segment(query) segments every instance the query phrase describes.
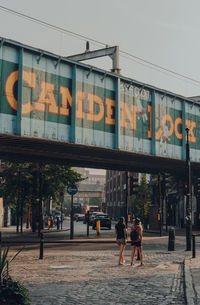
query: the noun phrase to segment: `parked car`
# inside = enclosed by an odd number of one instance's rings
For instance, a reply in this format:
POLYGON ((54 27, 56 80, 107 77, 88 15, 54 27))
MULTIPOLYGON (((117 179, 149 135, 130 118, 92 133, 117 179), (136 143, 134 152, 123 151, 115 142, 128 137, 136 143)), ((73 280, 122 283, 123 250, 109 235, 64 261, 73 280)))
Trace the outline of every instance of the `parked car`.
POLYGON ((102 215, 104 213, 100 212, 94 212, 90 214, 89 219, 89 225, 92 226, 93 226, 94 221, 96 216, 98 215, 102 215))
MULTIPOLYGON (((75 221, 76 220, 78 215, 80 215, 78 213, 74 213, 73 216, 73 221, 75 221)), ((71 218, 71 215, 70 216, 71 218)))
POLYGON ((77 214, 76 217, 76 222, 80 221, 84 221, 85 217, 85 214, 77 214))
POLYGON ((96 224, 97 220, 100 220, 100 225, 101 229, 103 227, 107 227, 110 231, 111 229, 111 219, 108 214, 98 214, 100 215, 96 215, 93 221, 93 223, 92 228, 95 229, 96 229, 96 224))

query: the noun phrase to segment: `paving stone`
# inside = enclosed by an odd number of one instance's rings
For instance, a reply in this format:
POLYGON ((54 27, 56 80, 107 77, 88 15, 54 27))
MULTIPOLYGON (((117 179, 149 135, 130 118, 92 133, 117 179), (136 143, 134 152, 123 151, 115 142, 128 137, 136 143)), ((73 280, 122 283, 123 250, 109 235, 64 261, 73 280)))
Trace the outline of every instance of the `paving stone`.
POLYGON ((132 304, 137 305, 169 305, 173 304, 180 305, 185 305, 183 286, 181 265, 186 254, 181 250, 168 253, 162 249, 149 248, 144 251, 144 267, 140 267, 140 262, 136 261, 134 267, 130 266, 131 249, 127 248, 125 252, 126 265, 122 266, 118 266, 118 249, 114 250, 97 250, 89 251, 85 250, 79 251, 68 250, 64 252, 55 254, 53 252, 45 253, 45 257, 42 261, 38 259, 37 253, 22 253, 22 258, 17 257, 13 274, 16 279, 21 279, 19 275, 23 273, 24 283, 30 292, 31 298, 31 305, 66 305, 70 304, 77 305, 102 305, 132 304), (51 268, 56 266, 56 270, 51 268))

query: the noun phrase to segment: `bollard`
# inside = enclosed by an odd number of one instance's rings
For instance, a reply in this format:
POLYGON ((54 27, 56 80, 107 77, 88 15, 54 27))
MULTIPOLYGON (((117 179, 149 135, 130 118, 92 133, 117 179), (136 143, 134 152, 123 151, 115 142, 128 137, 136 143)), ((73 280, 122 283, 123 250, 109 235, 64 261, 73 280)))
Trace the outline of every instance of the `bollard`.
POLYGON ((100 220, 97 220, 96 223, 96 227, 97 235, 100 235, 100 220))
POLYGON ((49 217, 48 219, 48 229, 50 229, 51 225, 51 221, 49 217))
MULTIPOLYGON (((1 255, 1 251, 2 245, 1 247, 2 239, 2 234, 0 230, 0 253, 1 255)), ((0 256, 0 258, 1 258, 1 257, 0 256)))
POLYGON ((168 251, 174 251, 175 249, 175 230, 172 226, 169 230, 169 234, 168 245, 168 251))
POLYGON ((90 215, 89 210, 85 216, 87 225, 87 237, 89 237, 89 217, 90 215))
POLYGON ((196 248, 195 239, 195 235, 192 235, 192 258, 195 258, 196 256, 196 248))
POLYGON ((44 238, 43 233, 41 233, 40 238, 40 254, 39 259, 43 259, 43 252, 44 242, 44 238))
MULTIPOLYGON (((2 260, 1 250, 2 251, 1 245, 2 241, 2 234, 0 230, 0 260, 2 260)), ((0 285, 3 285, 3 276, 1 272, 0 279, 0 285)))
POLYGON ((57 230, 61 229, 60 228, 60 224, 59 217, 57 217, 57 230))

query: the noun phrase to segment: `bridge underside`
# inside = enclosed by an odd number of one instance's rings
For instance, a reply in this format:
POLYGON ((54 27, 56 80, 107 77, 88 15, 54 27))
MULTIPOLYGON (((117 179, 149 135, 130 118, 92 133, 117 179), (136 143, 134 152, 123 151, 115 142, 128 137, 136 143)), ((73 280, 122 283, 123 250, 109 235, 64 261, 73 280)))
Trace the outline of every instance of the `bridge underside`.
MULTIPOLYGON (((90 146, 52 141, 35 138, 14 136, 5 134, 0 136, 0 158, 5 160, 20 161, 20 162, 31 161, 66 164, 68 166, 84 167, 125 171, 156 173, 161 172, 168 172, 177 175, 185 173, 185 161, 178 160, 161 157, 157 157, 143 154, 118 150, 99 148, 90 146)), ((200 168, 200 163, 191 163, 191 168, 194 174, 198 175, 200 168)))

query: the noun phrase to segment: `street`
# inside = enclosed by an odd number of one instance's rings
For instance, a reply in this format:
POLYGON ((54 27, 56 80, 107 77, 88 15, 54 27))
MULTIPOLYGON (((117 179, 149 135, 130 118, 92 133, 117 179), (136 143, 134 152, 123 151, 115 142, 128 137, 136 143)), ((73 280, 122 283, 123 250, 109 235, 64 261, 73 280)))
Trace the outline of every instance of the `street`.
MULTIPOLYGON (((83 221, 74 221, 74 238, 81 237, 87 237, 87 224, 84 224, 83 221)), ((70 236, 70 218, 68 217, 66 217, 63 222, 63 227, 62 225, 63 231, 64 232, 59 234, 61 235, 62 233, 66 238, 70 236)), ((112 221, 112 226, 110 231, 108 228, 101 228, 101 232, 100 235, 107 236, 113 236, 114 232, 115 224, 117 223, 116 221, 112 221)), ((90 227, 89 225, 89 236, 94 237, 98 234, 97 233, 96 230, 93 230, 91 225, 90 227)), ((56 229, 56 227, 53 227, 55 228, 49 230, 49 233, 53 233, 56 229)), ((45 232, 48 232, 47 228, 46 230, 45 228, 45 232)))
MULTIPOLYGON (((76 235, 80 234, 84 237, 75 240, 75 244, 66 243, 54 244, 45 244, 44 251, 44 259, 39 260, 39 254, 38 245, 27 245, 17 258, 12 266, 12 271, 11 275, 17 280, 22 281, 29 290, 31 298, 31 305, 66 305, 70 304, 77 305, 103 304, 110 305, 116 304, 153 305, 168 305, 172 304, 181 305, 185 305, 184 276, 184 259, 191 257, 191 252, 185 251, 185 236, 176 236, 176 240, 175 251, 167 251, 168 240, 168 236, 161 237, 157 235, 148 233, 144 233, 143 245, 144 259, 144 266, 141 268, 136 260, 134 267, 130 267, 131 246, 127 244, 125 250, 125 257, 126 263, 122 266, 118 266, 118 260, 119 250, 115 242, 113 230, 103 230, 103 234, 107 234, 108 237, 103 239, 110 240, 110 243, 97 243, 102 240, 102 236, 95 239, 95 231, 90 230, 93 235, 89 241, 93 241, 96 243, 81 243, 86 240, 85 235, 86 225, 79 223, 75 223, 75 229, 76 235)), ((54 240, 69 240, 69 231, 57 232, 53 231, 45 236, 50 240, 52 235, 54 240), (62 234, 68 234, 64 239, 62 234)), ((64 220, 64 228, 68 228, 69 220, 64 220)), ((200 250, 198 243, 197 254, 200 250)))

